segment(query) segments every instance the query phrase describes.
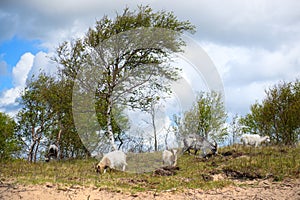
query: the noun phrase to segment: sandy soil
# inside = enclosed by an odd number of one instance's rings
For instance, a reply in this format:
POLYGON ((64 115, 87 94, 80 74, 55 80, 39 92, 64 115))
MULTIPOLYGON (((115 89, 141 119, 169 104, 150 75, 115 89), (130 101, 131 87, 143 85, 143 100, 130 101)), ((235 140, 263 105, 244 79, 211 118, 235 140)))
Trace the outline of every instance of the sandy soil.
POLYGON ((28 200, 38 200, 42 199, 49 200, 58 200, 62 199, 79 200, 106 200, 110 199, 117 200, 138 200, 142 199, 145 200, 149 199, 174 200, 186 200, 203 199, 216 200, 220 199, 224 200, 231 199, 264 199, 262 200, 271 199, 276 199, 280 200, 284 199, 291 200, 300 200, 300 179, 295 180, 286 180, 282 182, 271 182, 267 180, 254 181, 240 182, 236 182, 236 184, 241 186, 229 186, 224 188, 205 191, 200 189, 187 190, 183 192, 179 192, 175 189, 158 193, 152 191, 133 194, 118 192, 110 192, 106 190, 101 190, 98 188, 87 188, 76 186, 70 187, 69 188, 51 184, 27 186, 5 182, 0 182, 0 200, 13 200, 17 199, 28 200))

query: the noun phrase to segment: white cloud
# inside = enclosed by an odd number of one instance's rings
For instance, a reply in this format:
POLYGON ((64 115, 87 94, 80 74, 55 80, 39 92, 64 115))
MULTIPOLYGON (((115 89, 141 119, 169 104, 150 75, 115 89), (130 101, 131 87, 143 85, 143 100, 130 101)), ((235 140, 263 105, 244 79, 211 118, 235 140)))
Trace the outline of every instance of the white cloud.
POLYGON ((21 97, 21 93, 24 89, 26 85, 26 81, 34 75, 36 77, 42 72, 48 75, 53 75, 57 71, 54 63, 50 61, 50 57, 53 56, 51 53, 39 52, 35 55, 32 54, 28 52, 23 54, 18 62, 12 71, 13 77, 14 88, 11 88, 0 93, 0 111, 5 112, 12 116, 16 114, 19 108, 19 104, 17 103, 17 99, 21 97))
POLYGON ((266 49, 260 48, 248 48, 236 46, 225 46, 212 43, 203 43, 202 46, 208 53, 217 67, 223 78, 227 84, 247 84, 252 81, 275 80, 291 80, 295 77, 300 75, 299 67, 300 61, 299 55, 300 51, 300 47, 296 46, 290 46, 287 48, 284 46, 275 50, 271 51, 266 49))
MULTIPOLYGON (((145 0, 142 4, 151 6, 156 10, 163 10, 172 11, 182 20, 190 20, 197 28, 197 32, 195 36, 200 40, 211 41, 225 45, 233 45, 251 47, 261 47, 270 49, 274 49, 283 44, 287 43, 291 44, 297 39, 299 43, 300 35, 300 2, 296 0, 290 0, 283 2, 279 0, 255 0, 251 1, 229 0, 222 4, 217 0, 205 1, 191 0, 185 4, 180 0, 172 0, 172 4, 166 0, 161 1, 149 0, 145 0)), ((93 27, 96 20, 102 19, 103 15, 115 16, 116 11, 120 12, 127 6, 134 10, 142 2, 136 1, 119 1, 113 0, 108 3, 103 1, 91 0, 79 0, 75 2, 68 0, 61 4, 60 0, 45 1, 31 0, 25 2, 21 2, 16 0, 1 1, 0 18, 0 25, 10 24, 1 35, 17 35, 23 38, 41 40, 47 48, 55 48, 60 42, 83 35, 88 29, 88 27, 93 27)))
POLYGON ((16 100, 20 97, 21 93, 24 88, 19 86, 16 87, 12 88, 11 88, 0 93, 0 112, 2 112, 6 113, 10 116, 12 117, 16 116, 17 113, 19 109, 19 104, 16 100))
MULTIPOLYGON (((294 0, 283 1, 279 0, 255 0, 251 1, 229 0, 223 3, 217 0, 206 1, 190 0, 187 4, 179 0, 172 0, 171 5, 169 1, 145 0, 143 4, 148 4, 156 10, 164 9, 172 12, 182 20, 190 20, 197 28, 197 33, 192 37, 198 40, 215 64, 223 80, 225 88, 228 108, 238 112, 245 112, 253 102, 264 97, 264 89, 281 80, 291 81, 300 76, 299 66, 300 62, 300 1, 294 0)), ((115 11, 121 12, 126 5, 133 9, 142 2, 136 1, 113 1, 107 2, 95 0, 80 0, 75 2, 68 0, 62 4, 60 0, 45 1, 31 0, 24 2, 13 0, 7 1, 0 1, 0 27, 6 27, 0 37, 8 38, 14 35, 27 39, 39 39, 52 53, 59 43, 64 40, 70 40, 81 36, 87 31, 88 27, 93 27, 96 20, 101 19, 104 14, 115 17, 115 11)), ((29 76, 38 73, 40 68, 48 72, 53 64, 46 59, 49 53, 39 52, 35 56, 29 76)), ((15 80, 15 85, 23 85, 27 68, 19 66, 14 74, 15 80)), ((195 84, 193 80, 186 80, 190 83, 195 84)))
MULTIPOLYGON (((176 9, 184 16, 188 13, 189 18, 193 23, 197 25, 198 30, 197 37, 201 40, 205 40, 212 41, 226 45, 234 45, 252 47, 260 47, 273 49, 287 42, 292 43, 296 37, 299 39, 300 25, 300 19, 299 17, 300 1, 272 1, 266 0, 248 1, 230 0, 222 4, 217 0, 210 1, 194 1, 188 6, 182 6, 176 9)), ((178 6, 179 4, 174 4, 178 6)))
POLYGON ((253 105, 256 101, 261 102, 261 101, 265 96, 265 89, 266 89, 272 86, 276 82, 253 82, 246 85, 240 86, 226 87, 225 92, 226 95, 225 100, 226 109, 231 113, 236 114, 245 114, 249 112, 250 110, 250 106, 253 105))
POLYGON ((57 71, 57 67, 55 63, 50 59, 53 55, 53 53, 47 53, 40 51, 42 52, 38 52, 35 56, 32 67, 28 75, 28 78, 30 78, 33 76, 37 77, 41 72, 46 74, 47 75, 54 75, 57 71))
POLYGON ((33 64, 34 59, 34 55, 33 55, 29 52, 22 55, 20 60, 19 61, 13 69, 13 80, 14 86, 19 87, 19 86, 23 87, 25 86, 28 74, 33 64))
POLYGON ((2 96, 1 94, 0 103, 1 107, 3 107, 11 104, 16 105, 16 104, 15 100, 19 97, 21 92, 23 88, 19 86, 17 86, 17 87, 9 89, 3 92, 2 96))
POLYGON ((227 108, 230 112, 244 114, 249 111, 250 105, 265 98, 265 90, 271 87, 280 81, 294 81, 295 79, 300 77, 300 72, 299 67, 300 61, 299 57, 300 49, 298 46, 289 46, 288 48, 284 46, 273 51, 261 48, 248 48, 236 46, 225 46, 217 44, 204 42, 202 45, 217 67, 224 82, 225 92, 225 96, 227 108))
POLYGON ((29 71, 30 71, 33 65, 34 60, 34 56, 30 53, 27 53, 23 54, 18 62, 12 71, 13 77, 14 88, 11 88, 2 92, 0 98, 0 111, 5 112, 11 115, 12 116, 16 114, 17 110, 18 104, 16 101, 21 95, 21 93, 25 86, 29 71))

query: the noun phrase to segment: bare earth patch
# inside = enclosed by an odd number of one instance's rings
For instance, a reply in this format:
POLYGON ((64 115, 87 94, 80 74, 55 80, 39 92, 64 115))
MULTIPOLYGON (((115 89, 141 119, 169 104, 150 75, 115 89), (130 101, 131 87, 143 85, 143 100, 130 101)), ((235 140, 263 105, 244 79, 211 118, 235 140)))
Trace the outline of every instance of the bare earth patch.
POLYGON ((256 180, 243 182, 239 181, 236 182, 235 186, 230 186, 220 189, 207 190, 197 189, 189 189, 182 192, 176 191, 175 188, 171 190, 158 193, 152 191, 133 194, 121 192, 112 192, 94 187, 88 187, 88 188, 80 186, 66 187, 52 184, 38 185, 28 185, 26 186, 18 184, 14 184, 7 182, 0 182, 0 200, 13 200, 17 199, 30 200, 38 200, 42 199, 53 200, 68 199, 77 200, 105 200, 110 199, 117 200, 122 199, 129 200, 136 200, 141 199, 145 200, 150 199, 172 200, 177 199, 181 200, 194 199, 212 199, 216 200, 220 199, 224 200, 229 199, 276 199, 280 200, 284 199, 291 200, 300 200, 300 179, 295 180, 287 180, 280 182, 271 182, 267 180, 256 180))

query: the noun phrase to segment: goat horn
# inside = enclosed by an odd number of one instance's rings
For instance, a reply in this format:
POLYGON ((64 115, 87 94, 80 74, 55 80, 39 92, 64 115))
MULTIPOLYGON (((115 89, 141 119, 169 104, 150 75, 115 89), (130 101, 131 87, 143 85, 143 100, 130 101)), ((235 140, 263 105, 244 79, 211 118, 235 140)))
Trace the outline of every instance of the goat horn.
POLYGON ((213 139, 214 143, 215 143, 214 146, 215 147, 217 147, 217 143, 215 139, 213 139))

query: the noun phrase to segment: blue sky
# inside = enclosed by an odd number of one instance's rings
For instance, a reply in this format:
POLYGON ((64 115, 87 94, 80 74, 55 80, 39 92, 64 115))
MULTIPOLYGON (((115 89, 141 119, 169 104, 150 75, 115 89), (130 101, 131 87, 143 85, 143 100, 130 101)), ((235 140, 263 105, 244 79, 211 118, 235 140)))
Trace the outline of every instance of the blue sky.
POLYGON ((28 77, 42 70, 50 74, 56 71, 55 65, 49 61, 59 43, 65 40, 70 40, 82 36, 88 29, 94 25, 96 19, 100 19, 106 14, 113 17, 116 11, 121 12, 125 6, 134 9, 140 4, 149 5, 155 10, 162 10, 173 11, 179 19, 191 21, 197 27, 197 32, 191 36, 206 52, 214 63, 223 81, 225 92, 226 108, 229 113, 246 114, 249 110, 249 106, 255 102, 263 99, 265 89, 281 81, 292 81, 300 77, 300 2, 296 0, 283 1, 279 0, 229 0, 225 2, 214 0, 192 0, 184 2, 180 0, 172 0, 171 4, 169 0, 148 0, 140 1, 134 0, 126 1, 79 0, 77 1, 67 0, 63 2, 58 0, 47 1, 29 0, 25 1, 9 0, 2 0, 0 4, 0 97, 0 111, 13 116, 17 113, 19 107, 16 101, 25 85, 28 77))
POLYGON ((0 91, 13 87, 12 71, 13 67, 17 64, 21 57, 21 56, 27 52, 32 52, 30 53, 35 54, 42 50, 43 50, 40 46, 39 48, 40 42, 36 40, 31 40, 21 39, 17 37, 13 37, 12 39, 6 40, 0 44, 0 49, 1 61, 3 62, 3 66, 1 66, 3 71, 3 74, 1 74, 1 80, 0 91))

